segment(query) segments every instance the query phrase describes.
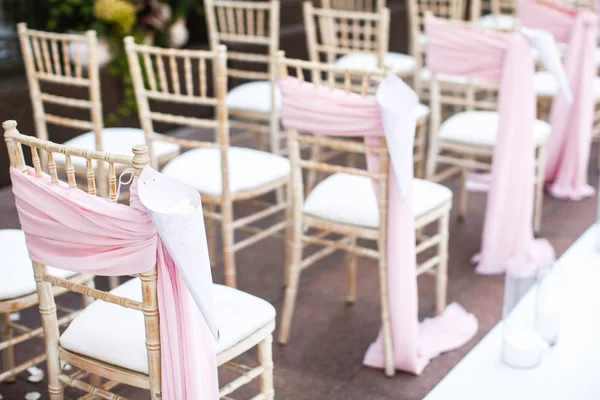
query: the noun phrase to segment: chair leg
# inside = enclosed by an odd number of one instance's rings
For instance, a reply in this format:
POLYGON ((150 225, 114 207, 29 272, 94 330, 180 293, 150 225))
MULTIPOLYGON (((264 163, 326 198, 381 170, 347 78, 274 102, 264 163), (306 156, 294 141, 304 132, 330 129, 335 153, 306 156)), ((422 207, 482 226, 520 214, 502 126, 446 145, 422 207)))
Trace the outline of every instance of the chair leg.
POLYGON ((466 182, 469 171, 464 168, 461 170, 459 194, 459 213, 458 217, 460 221, 464 220, 466 216, 467 212, 468 204, 468 192, 466 188, 466 182))
POLYGON ((293 251, 292 248, 293 244, 294 226, 293 216, 292 209, 292 201, 291 184, 289 183, 286 185, 287 189, 287 199, 289 203, 287 209, 286 207, 285 216, 287 223, 285 234, 284 251, 285 256, 284 261, 284 282, 284 288, 289 285, 289 275, 290 267, 292 263, 292 255, 293 251))
MULTIPOLYGON (((317 180, 317 170, 312 169, 307 172, 307 175, 305 189, 304 188, 306 197, 312 190, 316 184, 317 180)), ((311 149, 311 154, 310 161, 319 161, 321 154, 321 148, 315 144, 311 149)))
MULTIPOLYGON (((346 255, 347 277, 347 290, 346 303, 350 305, 354 304, 356 300, 356 288, 357 284, 356 280, 357 266, 357 255, 350 251, 346 255)), ((356 245, 357 238, 352 238, 351 244, 352 250, 356 245)))
MULTIPOLYGON (((4 342, 12 338, 12 329, 10 326, 10 312, 2 314, 0 322, 0 340, 4 342)), ((15 367, 14 346, 10 346, 2 350, 3 368, 4 371, 9 371, 15 367)), ((17 379, 13 376, 10 376, 3 381, 8 382, 13 382, 17 379)))
POLYGON ((109 283, 109 287, 111 290, 116 288, 120 283, 120 277, 116 276, 110 276, 108 277, 109 283))
MULTIPOLYGON (((90 374, 89 379, 90 386, 91 385, 95 387, 100 388, 102 387, 102 383, 103 381, 101 376, 93 374, 90 374)), ((94 400, 97 399, 101 399, 98 397, 93 397, 94 400)))
POLYGON ((270 335, 258 344, 258 360, 261 366, 263 366, 264 370, 259 379, 260 389, 260 393, 264 395, 265 400, 274 400, 274 391, 273 370, 274 366, 272 356, 272 335, 270 335))
MULTIPOLYGON (((217 241, 217 221, 212 218, 205 218, 207 238, 207 242, 210 262, 212 268, 216 267, 217 261, 216 243, 217 241)), ((204 206, 208 212, 214 213, 216 210, 216 205, 208 204, 204 206)))
POLYGON ((278 340, 280 344, 286 344, 289 338, 291 323, 294 311, 297 292, 301 272, 300 265, 302 257, 303 248, 301 226, 295 226, 300 224, 295 224, 293 228, 293 237, 291 243, 290 241, 291 262, 288 266, 289 270, 287 275, 288 279, 284 300, 281 322, 281 326, 278 340))
POLYGON ((447 271, 448 261, 448 251, 449 229, 449 210, 448 213, 441 217, 438 221, 438 235, 440 235, 440 240, 438 246, 438 253, 440 260, 437 270, 436 279, 436 314, 439 315, 443 313, 447 303, 447 285, 448 275, 447 271))
POLYGON ((438 145, 435 140, 430 137, 427 150, 425 160, 426 158, 425 165, 425 179, 429 180, 433 180, 437 167, 437 158, 439 150, 438 145))
POLYGON ((44 333, 47 361, 46 360, 49 400, 64 400, 64 386, 59 377, 61 373, 61 368, 59 354, 59 329, 57 321, 56 306, 52 290, 52 284, 48 282, 44 281, 43 277, 46 273, 46 266, 33 261, 34 272, 39 300, 39 309, 44 333))
POLYGON ((222 231, 222 240, 224 268, 225 281, 225 285, 235 288, 237 284, 236 281, 236 273, 235 256, 233 248, 234 244, 234 229, 232 225, 233 219, 233 205, 231 201, 222 203, 222 223, 221 227, 222 231))
POLYGON ((414 167, 415 169, 415 178, 424 178, 425 149, 425 141, 427 122, 426 118, 422 120, 417 122, 417 127, 415 141, 416 145, 415 154, 416 163, 414 167))
POLYGON ((392 331, 389 312, 389 302, 387 276, 387 257, 385 249, 380 240, 379 251, 380 253, 379 264, 380 296, 380 303, 382 323, 382 329, 384 352, 384 368, 386 376, 391 377, 395 375, 395 365, 393 351, 393 346, 392 331))

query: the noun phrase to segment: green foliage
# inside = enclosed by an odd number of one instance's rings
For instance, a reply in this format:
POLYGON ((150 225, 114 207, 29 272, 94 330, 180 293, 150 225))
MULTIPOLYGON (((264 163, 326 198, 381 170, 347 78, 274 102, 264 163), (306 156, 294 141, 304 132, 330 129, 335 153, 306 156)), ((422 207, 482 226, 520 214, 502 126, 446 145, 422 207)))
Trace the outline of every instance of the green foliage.
POLYGON ((28 0, 4 0, 4 5, 3 9, 5 18, 9 21, 13 23, 23 22, 27 23, 29 27, 36 29, 45 29, 46 21, 48 20, 50 11, 50 5, 48 1, 28 0))
POLYGON ((123 46, 123 37, 130 35, 134 36, 138 42, 151 37, 155 45, 167 45, 170 23, 191 13, 203 14, 203 0, 160 0, 156 3, 148 0, 4 0, 8 17, 15 22, 24 21, 32 28, 62 33, 71 31, 82 32, 92 29, 97 31, 100 38, 107 41, 114 58, 106 68, 109 73, 122 81, 124 100, 117 108, 115 114, 109 115, 106 121, 108 125, 117 124, 121 116, 136 114, 136 104, 126 55, 123 46), (144 13, 153 12, 152 4, 166 4, 170 7, 172 17, 163 27, 155 28, 146 26, 141 23, 144 13))
POLYGON ((46 26, 48 30, 56 32, 79 31, 84 31, 90 29, 97 29, 101 31, 105 29, 99 29, 101 24, 98 24, 93 12, 95 0, 49 0, 50 8, 49 17, 46 26))

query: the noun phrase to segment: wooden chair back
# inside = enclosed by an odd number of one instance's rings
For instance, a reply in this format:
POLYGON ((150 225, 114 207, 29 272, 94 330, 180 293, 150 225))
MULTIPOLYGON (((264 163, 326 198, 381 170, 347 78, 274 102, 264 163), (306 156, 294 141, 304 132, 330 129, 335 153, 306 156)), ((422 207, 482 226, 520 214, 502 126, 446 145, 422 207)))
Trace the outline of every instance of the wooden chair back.
POLYGON ((377 12, 381 12, 386 6, 386 0, 322 0, 321 4, 323 8, 337 9, 341 10, 352 11, 377 12))
MULTIPOLYGON (((226 102, 228 72, 227 67, 227 48, 222 45, 211 51, 176 49, 168 49, 134 43, 133 37, 128 37, 124 40, 137 103, 141 127, 145 132, 151 163, 155 169, 158 165, 158 159, 153 150, 153 141, 165 141, 175 143, 187 148, 221 148, 221 161, 227 165, 227 150, 229 143, 228 112, 226 102), (185 140, 155 133, 154 122, 159 122, 192 127, 215 129, 216 141, 185 140), (154 111, 158 103, 189 105, 213 108, 217 118, 211 119, 154 111), (214 86, 213 95, 209 91, 208 67, 212 67, 214 86), (182 87, 180 74, 183 69, 183 85, 182 87)), ((226 173, 223 179, 223 191, 227 186, 228 178, 226 173)))
MULTIPOLYGON (((385 219, 387 214, 385 209, 387 196, 388 165, 389 161, 385 139, 382 138, 379 146, 366 145, 355 137, 337 137, 318 135, 308 132, 300 132, 289 127, 286 131, 289 149, 289 157, 292 169, 292 188, 295 205, 304 201, 302 178, 302 172, 313 173, 331 174, 339 172, 372 178, 378 185, 379 194, 380 218, 385 219), (372 154, 379 156, 379 173, 370 172, 363 168, 352 166, 340 165, 329 161, 329 157, 325 156, 324 149, 338 154, 351 153, 365 156, 372 154), (314 157, 314 155, 304 154, 300 151, 300 146, 318 147, 321 151, 321 157, 314 157)), ((328 64, 285 58, 284 52, 280 52, 277 57, 278 79, 294 77, 309 84, 341 89, 348 93, 355 93, 364 96, 368 96, 371 88, 385 77, 385 72, 381 70, 348 70, 328 64), (362 82, 360 87, 352 82, 362 82), (343 82, 342 88, 335 82, 343 82)), ((385 227, 385 224, 379 226, 385 227)))
MULTIPOLYGON (((431 113, 430 122, 430 141, 435 141, 441 124, 444 120, 459 112, 479 110, 484 111, 496 111, 498 104, 498 95, 501 81, 474 79, 465 79, 457 82, 446 79, 439 81, 437 74, 432 72, 429 84, 430 106, 431 113)), ((447 22, 456 26, 470 28, 475 28, 479 31, 485 29, 473 23, 463 21, 453 20, 447 22)), ((489 29, 490 30, 502 31, 503 30, 489 29)), ((428 17, 432 15, 427 13, 428 17)))
POLYGON ((384 8, 379 12, 350 11, 327 8, 314 8, 311 2, 304 2, 303 6, 307 45, 310 61, 332 63, 339 57, 351 53, 364 53, 377 55, 378 65, 382 69, 385 54, 389 51, 389 32, 390 14, 389 9, 384 8))
POLYGON ((208 26, 210 49, 217 52, 218 47, 225 44, 229 47, 235 47, 235 45, 253 46, 266 49, 266 54, 257 54, 258 50, 253 52, 245 51, 228 51, 228 60, 254 64, 258 68, 248 69, 239 69, 229 68, 228 73, 229 78, 235 78, 243 80, 266 80, 274 82, 274 77, 271 66, 273 58, 278 50, 279 42, 280 19, 279 17, 280 5, 278 0, 274 0, 258 2, 222 0, 205 0, 204 3, 208 26))
POLYGON ((424 49, 420 42, 420 38, 424 33, 424 22, 425 16, 428 12, 437 17, 452 20, 460 20, 464 18, 466 5, 464 0, 408 0, 409 26, 410 30, 409 53, 415 57, 420 55, 424 49))
POLYGON ((102 151, 102 137, 101 133, 103 128, 102 107, 100 92, 99 70, 96 51, 90 51, 97 48, 97 33, 91 29, 83 34, 59 34, 28 29, 26 23, 19 23, 18 31, 29 87, 30 95, 33 107, 37 138, 48 140, 47 123, 58 125, 95 133, 96 150, 102 151), (47 113, 44 106, 45 103, 57 106, 63 106, 83 110, 89 110, 90 118, 84 119, 69 118, 47 113), (75 88, 82 88, 87 91, 87 98, 83 99, 72 97, 62 94, 58 95, 45 92, 41 87, 41 83, 47 83, 75 88))
MULTIPOLYGON (((69 363, 84 369, 89 373, 105 376, 110 375, 112 370, 107 371, 102 363, 86 363, 83 357, 63 350, 59 348, 59 328, 53 291, 53 286, 63 287, 71 291, 90 297, 140 311, 144 313, 146 332, 146 342, 149 364, 149 376, 135 375, 133 381, 123 382, 152 389, 152 399, 158 399, 161 391, 160 368, 160 346, 156 267, 140 275, 142 284, 143 301, 139 302, 103 291, 50 274, 46 266, 36 262, 32 262, 39 295, 39 302, 46 345, 49 388, 51 394, 63 393, 64 386, 71 386, 91 393, 94 389, 91 385, 73 377, 62 374, 62 363, 69 363)), ((78 157, 86 159, 88 194, 95 195, 96 184, 92 163, 104 160, 109 164, 108 185, 110 189, 112 201, 116 201, 116 190, 115 163, 132 168, 137 177, 148 163, 148 149, 144 144, 133 147, 133 155, 122 155, 64 146, 30 136, 20 134, 17 130, 15 121, 5 121, 3 125, 11 166, 25 172, 27 167, 23 151, 24 146, 29 147, 31 153, 32 165, 38 178, 42 177, 40 154, 43 150, 47 155, 51 183, 59 184, 59 179, 54 161, 55 154, 65 155, 68 167, 66 183, 71 189, 76 190, 75 173, 72 167, 72 157, 78 157)))

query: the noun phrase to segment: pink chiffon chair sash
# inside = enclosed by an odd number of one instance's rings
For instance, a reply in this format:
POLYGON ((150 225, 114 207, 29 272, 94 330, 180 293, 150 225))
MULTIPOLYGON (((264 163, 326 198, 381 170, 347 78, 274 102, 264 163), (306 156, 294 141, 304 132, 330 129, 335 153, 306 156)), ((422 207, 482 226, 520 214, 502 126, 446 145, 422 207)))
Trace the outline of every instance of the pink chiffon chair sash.
POLYGON ((25 174, 12 167, 10 172, 20 223, 25 234, 30 257, 33 261, 81 273, 89 273, 97 275, 117 276, 147 272, 156 265, 158 272, 158 296, 160 316, 162 399, 202 400, 218 400, 218 386, 215 343, 209 329, 179 274, 171 257, 165 248, 150 218, 137 197, 137 180, 131 186, 131 206, 122 205, 70 188, 63 183, 51 184, 49 177, 35 178, 33 170, 29 168, 25 174))
POLYGON ((556 41, 568 44, 564 64, 566 74, 573 96, 573 102, 569 103, 562 93, 558 93, 553 100, 550 113, 550 120, 552 131, 547 146, 546 181, 550 182, 549 191, 554 197, 576 200, 593 195, 595 190, 587 183, 587 175, 595 105, 596 101, 595 89, 596 65, 596 41, 597 35, 596 14, 586 10, 580 11, 568 7, 529 0, 521 0, 518 5, 518 15, 523 26, 546 30, 553 34, 556 41))
MULTIPOLYGON (((459 347, 473 337, 477 330, 477 320, 456 304, 450 305, 442 316, 432 319, 427 325, 419 327, 418 318, 418 302, 416 272, 414 220, 412 209, 412 179, 405 183, 407 196, 403 200, 390 162, 388 188, 388 245, 386 251, 388 262, 388 288, 390 316, 393 335, 394 362, 397 369, 420 374, 431 358, 442 352, 459 347)), ((356 137, 364 137, 367 145, 378 146, 384 133, 379 105, 373 96, 366 97, 301 81, 292 77, 279 81, 282 97, 281 117, 284 127, 321 135, 356 137)), ((384 368, 384 351, 381 331, 378 338, 368 349, 363 364, 376 368, 384 368)), ((379 167, 376 155, 367 157, 368 171, 377 172, 379 167)))
POLYGON ((453 25, 439 19, 428 18, 425 23, 428 40, 427 53, 427 65, 433 73, 444 74, 500 81, 500 88, 498 104, 499 122, 496 142, 493 152, 491 185, 487 200, 481 247, 481 252, 473 258, 478 263, 477 272, 485 274, 503 273, 509 258, 516 257, 532 260, 551 258, 554 250, 546 240, 534 240, 532 225, 534 192, 535 152, 533 133, 536 109, 533 82, 534 65, 531 48, 526 38, 520 33, 509 34, 491 31, 483 28, 453 25))

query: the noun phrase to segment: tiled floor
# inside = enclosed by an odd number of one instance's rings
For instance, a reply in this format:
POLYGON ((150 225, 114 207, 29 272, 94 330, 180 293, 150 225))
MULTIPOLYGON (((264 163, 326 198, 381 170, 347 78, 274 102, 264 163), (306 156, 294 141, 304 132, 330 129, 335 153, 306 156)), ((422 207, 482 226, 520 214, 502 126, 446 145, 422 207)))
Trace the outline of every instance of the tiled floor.
MULTIPOLYGON (((469 259, 478 250, 486 196, 473 193, 470 198, 469 214, 464 222, 459 223, 453 214, 451 226, 448 301, 456 301, 478 317, 480 328, 476 337, 464 347, 436 358, 418 378, 401 372, 394 378, 385 378, 383 372, 362 367, 361 362, 366 348, 375 337, 379 328, 377 281, 377 271, 373 262, 364 260, 360 262, 358 300, 354 306, 346 306, 343 301, 345 290, 345 269, 342 262, 342 254, 336 254, 305 271, 302 276, 295 317, 289 344, 284 347, 274 344, 275 379, 276 399, 308 400, 326 399, 339 400, 367 399, 372 400, 415 400, 423 398, 500 319, 504 277, 475 275, 469 259)), ((282 285, 283 249, 281 241, 269 239, 240 253, 238 257, 238 282, 239 288, 268 300, 281 310, 283 295, 282 285)), ((545 197, 542 236, 550 240, 559 254, 566 250, 596 219, 596 197, 579 202, 567 202, 545 197)), ((25 372, 14 384, 0 384, 0 393, 7 399, 22 399, 28 391, 41 391, 45 400, 45 381, 37 384, 29 383, 25 372)), ((10 189, 6 188, 0 191, 0 228, 15 228, 19 226, 10 189)), ((433 315, 433 278, 423 277, 419 279, 420 318, 433 315)), ((17 349, 20 355, 29 355, 43 348, 40 343, 30 343, 17 349)), ((133 399, 143 399, 147 396, 141 391, 125 388, 118 393, 133 399)), ((37 317, 37 309, 24 312, 22 317, 25 322, 33 322, 37 317)), ((223 282, 222 270, 219 264, 214 271, 215 282, 223 282)), ((590 182, 598 183, 598 173, 590 166, 590 182)), ((105 288, 106 278, 98 278, 98 287, 105 288)), ((77 399, 75 392, 67 392, 67 399, 77 399)), ((79 299, 71 296, 67 301, 74 305, 79 299)), ((446 182, 453 189, 455 182, 446 182)), ((595 148, 593 157, 599 156, 595 148)))

